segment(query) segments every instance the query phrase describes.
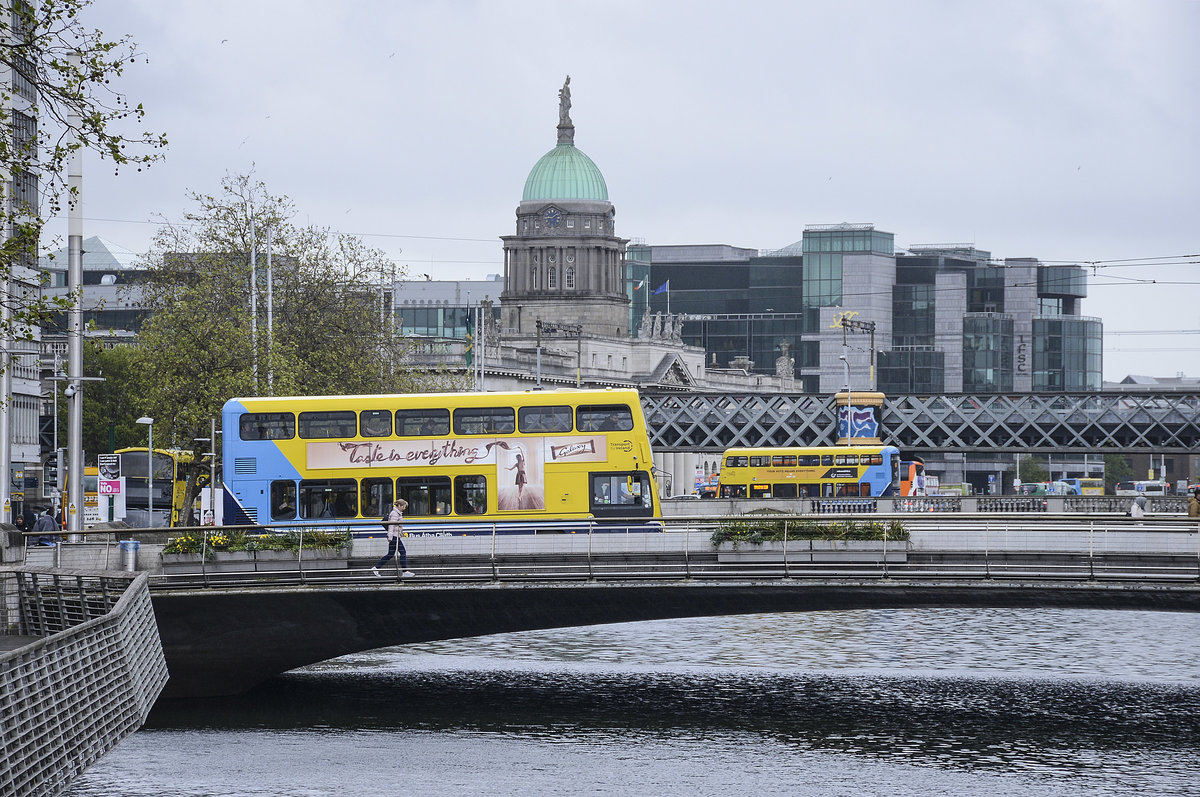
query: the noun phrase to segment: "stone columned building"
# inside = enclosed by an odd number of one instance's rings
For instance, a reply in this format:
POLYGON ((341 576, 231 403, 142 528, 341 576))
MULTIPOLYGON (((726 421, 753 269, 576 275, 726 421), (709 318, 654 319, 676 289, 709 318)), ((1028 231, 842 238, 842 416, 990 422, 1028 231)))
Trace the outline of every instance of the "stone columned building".
POLYGON ((593 161, 574 145, 574 126, 570 118, 570 77, 559 92, 560 100, 556 146, 539 159, 530 172, 516 214, 516 235, 503 236, 505 289, 501 296, 501 324, 503 333, 521 336, 535 334, 537 322, 577 324, 590 336, 624 338, 629 336, 629 301, 623 280, 626 240, 615 235, 614 211, 603 175, 593 161))

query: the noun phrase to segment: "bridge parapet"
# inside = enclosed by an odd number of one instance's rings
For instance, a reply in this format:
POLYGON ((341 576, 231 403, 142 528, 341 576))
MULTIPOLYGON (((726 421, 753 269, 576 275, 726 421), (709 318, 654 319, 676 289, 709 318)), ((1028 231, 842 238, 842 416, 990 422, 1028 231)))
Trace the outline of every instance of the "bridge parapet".
POLYGON ((144 723, 168 676, 149 591, 147 574, 0 567, 0 720, 0 795, 61 795, 74 778, 144 723))

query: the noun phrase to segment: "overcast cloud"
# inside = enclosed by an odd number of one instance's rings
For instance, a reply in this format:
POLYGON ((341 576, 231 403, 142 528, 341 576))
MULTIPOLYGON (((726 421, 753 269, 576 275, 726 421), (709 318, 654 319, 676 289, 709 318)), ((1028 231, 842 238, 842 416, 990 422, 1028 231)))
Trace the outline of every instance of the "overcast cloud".
POLYGON ((147 109, 147 127, 169 136, 167 160, 142 173, 113 170, 93 157, 84 164, 85 236, 99 235, 137 252, 146 250, 159 215, 177 221, 188 207, 187 191, 216 192, 222 175, 254 171, 272 192, 294 199, 298 221, 361 235, 415 275, 481 279, 502 269, 499 236, 514 232, 514 213, 529 169, 555 142, 559 88, 570 73, 577 146, 598 163, 617 211, 617 234, 654 244, 721 243, 771 250, 799 240, 806 224, 866 221, 895 234, 897 245, 970 242, 998 257, 1037 257, 1043 261, 1098 262, 1083 313, 1105 319, 1105 379, 1134 374, 1200 376, 1200 153, 1200 3, 1184 0, 960 2, 868 0, 841 2, 399 2, 276 0, 99 0, 84 21, 113 35, 129 33, 150 61, 132 66, 120 86, 147 109), (1139 258, 1167 258, 1180 265, 1113 264, 1139 258))

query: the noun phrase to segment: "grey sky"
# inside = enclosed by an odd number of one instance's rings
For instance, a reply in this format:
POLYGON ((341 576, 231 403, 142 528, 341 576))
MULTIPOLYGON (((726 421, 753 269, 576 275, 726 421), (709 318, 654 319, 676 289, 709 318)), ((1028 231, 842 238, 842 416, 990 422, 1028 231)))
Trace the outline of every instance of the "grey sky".
POLYGON ((511 233, 525 178, 534 162, 555 144, 559 87, 570 73, 577 146, 598 163, 617 211, 617 234, 654 244, 715 243, 770 249, 799 240, 806 224, 869 222, 896 235, 897 245, 967 242, 1003 257, 1079 262, 1166 258, 1188 265, 1099 265, 1083 312, 1105 320, 1105 379, 1120 379, 1128 373, 1200 376, 1200 55, 1200 3, 1184 0, 960 2, 865 0, 842 2, 377 2, 285 0, 99 0, 84 21, 113 35, 129 32, 151 62, 132 65, 120 86, 147 109, 147 127, 170 138, 166 161, 143 173, 113 171, 93 157, 85 163, 85 235, 98 234, 135 251, 146 250, 157 214, 177 221, 189 206, 186 191, 215 192, 223 175, 254 170, 271 191, 294 199, 298 221, 362 235, 414 275, 479 279, 500 271, 500 236, 511 233))

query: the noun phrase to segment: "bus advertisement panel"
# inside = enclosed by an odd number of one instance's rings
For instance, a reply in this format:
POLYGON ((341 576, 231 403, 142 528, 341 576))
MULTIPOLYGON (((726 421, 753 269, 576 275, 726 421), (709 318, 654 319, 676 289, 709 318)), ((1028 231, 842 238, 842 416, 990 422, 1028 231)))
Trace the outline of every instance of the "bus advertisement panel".
POLYGON ((223 409, 224 523, 286 525, 341 524, 363 528, 385 515, 395 499, 407 500, 406 518, 444 520, 437 524, 416 524, 405 529, 410 533, 488 533, 499 522, 498 531, 563 530, 562 521, 660 517, 647 431, 636 390, 565 390, 509 393, 257 398, 230 399, 223 409))

